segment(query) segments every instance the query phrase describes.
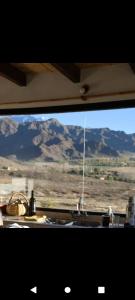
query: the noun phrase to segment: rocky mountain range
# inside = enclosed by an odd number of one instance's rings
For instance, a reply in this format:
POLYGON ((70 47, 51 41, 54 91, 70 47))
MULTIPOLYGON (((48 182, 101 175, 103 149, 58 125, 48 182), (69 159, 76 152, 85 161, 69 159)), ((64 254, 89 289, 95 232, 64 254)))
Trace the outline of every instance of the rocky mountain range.
MULTIPOLYGON (((46 120, 46 117, 44 115, 38 114, 36 115, 11 115, 9 118, 14 121, 18 123, 22 123, 36 121, 42 121, 46 120)), ((3 119, 7 118, 5 117, 7 116, 0 116, 0 120, 3 119)))
MULTIPOLYGON (((0 156, 22 160, 28 160, 37 159, 43 161, 53 161, 74 159, 78 159, 82 158, 83 154, 84 144, 84 130, 82 127, 70 125, 64 125, 60 123, 57 119, 50 119, 43 121, 32 120, 28 122, 26 121, 21 123, 17 122, 10 118, 6 117, 0 119, 0 156)), ((122 131, 114 131, 107 128, 102 128, 96 129, 86 128, 85 132, 86 136, 85 142, 86 152, 86 157, 91 157, 96 155, 111 156, 117 157, 123 153, 135 153, 135 134, 127 134, 122 131)))

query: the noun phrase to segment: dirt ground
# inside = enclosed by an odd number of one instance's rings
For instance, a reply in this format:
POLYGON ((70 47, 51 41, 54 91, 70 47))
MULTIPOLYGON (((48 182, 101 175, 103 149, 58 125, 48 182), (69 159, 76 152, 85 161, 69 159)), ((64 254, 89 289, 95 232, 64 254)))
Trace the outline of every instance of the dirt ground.
MULTIPOLYGON (((3 160, 0 164, 0 202, 4 198, 8 199, 10 195, 3 196, 2 189, 6 189, 6 186, 12 182, 12 178, 16 177, 23 178, 29 178, 33 179, 35 195, 37 202, 37 206, 47 207, 54 208, 76 209, 79 198, 82 194, 82 175, 78 174, 78 170, 83 167, 79 164, 59 163, 34 162, 24 163, 19 164, 19 162, 10 164, 10 160, 6 162, 9 169, 2 169, 3 160)), ((111 205, 114 211, 126 213, 126 206, 128 202, 129 196, 135 194, 135 182, 129 182, 113 180, 108 180, 102 177, 100 178, 95 178, 90 176, 86 176, 84 184, 85 189, 84 196, 84 209, 94 211, 106 211, 109 205, 111 205)), ((112 171, 116 171, 128 178, 135 179, 135 166, 129 167, 116 167, 111 168, 112 171)))

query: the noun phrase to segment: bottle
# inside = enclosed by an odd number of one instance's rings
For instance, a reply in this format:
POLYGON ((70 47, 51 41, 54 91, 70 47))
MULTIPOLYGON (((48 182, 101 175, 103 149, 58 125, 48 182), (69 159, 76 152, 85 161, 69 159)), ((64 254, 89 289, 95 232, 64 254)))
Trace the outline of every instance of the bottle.
POLYGON ((109 227, 110 222, 110 218, 109 214, 106 214, 102 216, 102 226, 105 227, 109 227))
POLYGON ((37 215, 36 214, 36 199, 34 197, 34 192, 32 189, 31 196, 29 203, 29 216, 37 215))
POLYGON ((0 209, 0 228, 3 227, 3 220, 1 207, 0 209))
POLYGON ((110 222, 113 226, 114 220, 114 214, 111 206, 109 206, 108 210, 108 214, 110 218, 110 222))
POLYGON ((129 199, 127 211, 127 218, 128 222, 131 226, 135 226, 135 196, 131 196, 129 199))

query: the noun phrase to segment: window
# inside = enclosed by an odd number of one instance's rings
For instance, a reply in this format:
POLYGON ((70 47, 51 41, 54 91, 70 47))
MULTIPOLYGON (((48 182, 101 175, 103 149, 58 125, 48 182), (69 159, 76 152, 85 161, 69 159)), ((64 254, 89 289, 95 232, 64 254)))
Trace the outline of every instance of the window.
POLYGON ((135 112, 135 108, 126 109, 64 113, 1 116, 0 119, 0 202, 8 202, 12 193, 16 191, 23 192, 29 200, 32 190, 34 190, 37 203, 37 207, 50 208, 67 209, 72 210, 77 208, 78 202, 81 196, 83 199, 83 206, 84 210, 93 211, 105 211, 111 205, 115 212, 125 212, 127 203, 129 196, 135 194, 135 130, 134 126, 135 112))

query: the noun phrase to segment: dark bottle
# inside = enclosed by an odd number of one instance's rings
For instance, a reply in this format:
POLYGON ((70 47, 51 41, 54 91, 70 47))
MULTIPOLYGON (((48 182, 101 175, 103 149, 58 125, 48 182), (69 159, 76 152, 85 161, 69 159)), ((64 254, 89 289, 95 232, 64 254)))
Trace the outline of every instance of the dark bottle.
POLYGON ((110 219, 110 218, 109 214, 105 214, 107 215, 103 215, 102 218, 102 226, 105 227, 109 227, 110 219))
POLYGON ((37 215, 36 214, 36 199, 34 197, 34 192, 32 189, 31 196, 29 203, 29 216, 37 215))

